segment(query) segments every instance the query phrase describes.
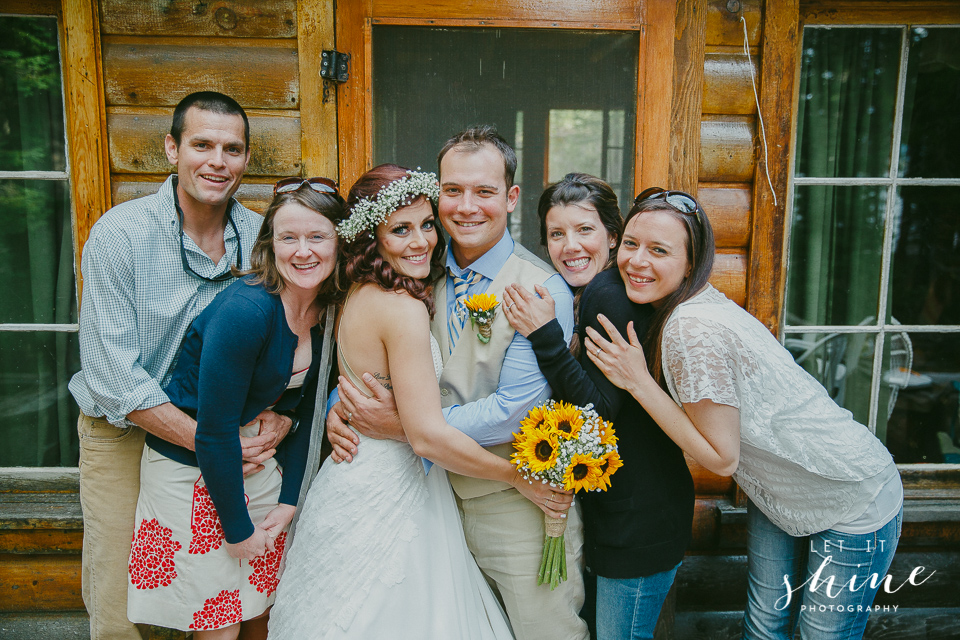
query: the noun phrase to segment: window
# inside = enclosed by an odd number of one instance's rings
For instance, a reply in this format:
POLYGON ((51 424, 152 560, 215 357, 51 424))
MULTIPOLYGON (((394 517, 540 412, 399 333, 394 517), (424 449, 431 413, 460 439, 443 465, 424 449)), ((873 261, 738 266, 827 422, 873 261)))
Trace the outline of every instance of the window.
POLYGON ((897 462, 960 462, 960 432, 957 397, 960 386, 960 160, 954 148, 960 132, 960 26, 887 25, 866 27, 806 26, 803 32, 784 321, 784 342, 800 363, 826 386, 833 397, 887 444, 897 462))
POLYGON ((0 15, 0 216, 0 336, 0 431, 4 444, 0 451, 0 466, 74 466, 77 461, 76 406, 66 387, 71 375, 79 369, 77 334, 77 309, 69 178, 57 19, 53 17, 0 15))
POLYGON ((640 35, 636 30, 617 31, 533 28, 469 28, 374 24, 372 30, 372 163, 391 162, 435 171, 437 153, 450 136, 472 124, 491 123, 516 147, 519 163, 514 182, 521 186, 520 202, 509 221, 512 237, 534 251, 540 247, 537 205, 544 187, 572 170, 591 173, 609 181, 624 202, 632 201, 635 137, 637 122, 636 94, 640 35))

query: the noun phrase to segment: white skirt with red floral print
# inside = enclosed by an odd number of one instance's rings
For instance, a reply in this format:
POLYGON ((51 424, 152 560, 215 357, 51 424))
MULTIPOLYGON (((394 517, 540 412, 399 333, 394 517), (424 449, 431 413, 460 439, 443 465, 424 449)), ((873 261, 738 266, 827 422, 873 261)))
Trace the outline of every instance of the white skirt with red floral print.
MULTIPOLYGON (((273 603, 287 532, 282 532, 276 539, 276 550, 251 561, 233 558, 227 553, 220 521, 198 468, 178 463, 145 445, 141 461, 141 483, 128 570, 128 617, 131 621, 188 631, 218 629, 260 616, 273 603)), ((274 459, 269 459, 263 470, 243 480, 249 514, 254 523, 260 522, 278 503, 282 475, 274 459)))

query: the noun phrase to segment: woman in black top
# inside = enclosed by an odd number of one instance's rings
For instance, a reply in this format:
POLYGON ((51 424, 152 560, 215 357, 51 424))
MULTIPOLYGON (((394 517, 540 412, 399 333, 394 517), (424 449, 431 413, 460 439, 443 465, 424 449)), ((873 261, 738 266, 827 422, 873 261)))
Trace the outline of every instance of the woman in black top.
POLYGON ((569 350, 553 311, 553 300, 545 289, 538 287, 535 294, 513 284, 506 289, 503 310, 512 327, 530 339, 540 367, 557 397, 580 406, 592 403, 601 416, 613 422, 617 434, 619 453, 624 462, 608 491, 587 493, 582 496, 587 565, 597 577, 596 631, 598 640, 617 638, 652 638, 659 613, 691 538, 695 489, 682 452, 661 430, 634 398, 608 381, 580 349, 586 326, 599 327, 597 315, 601 313, 622 331, 631 320, 641 336, 651 320, 652 308, 629 301, 617 268, 605 270, 619 242, 623 224, 614 191, 600 179, 583 174, 569 174, 542 194, 538 208, 542 244, 547 248, 553 265, 575 291, 577 327, 569 350))

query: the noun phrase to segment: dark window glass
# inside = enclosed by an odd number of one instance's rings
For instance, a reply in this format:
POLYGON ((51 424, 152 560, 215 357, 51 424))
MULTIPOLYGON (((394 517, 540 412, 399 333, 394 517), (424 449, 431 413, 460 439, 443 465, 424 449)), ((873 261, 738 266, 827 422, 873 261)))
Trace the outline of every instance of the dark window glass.
POLYGON ((814 177, 879 177, 889 175, 902 33, 901 28, 806 28, 804 32, 798 107, 796 175, 814 177))
POLYGON ((804 185, 796 187, 790 235, 789 260, 786 295, 786 323, 793 325, 847 325, 876 324, 878 306, 887 186, 850 186, 804 185))
POLYGON ((16 332, 2 331, 0 335, 0 436, 4 444, 0 449, 0 466, 76 466, 78 459, 77 419, 79 411, 67 387, 69 379, 80 367, 77 334, 62 332, 16 332))
POLYGON ((0 171, 64 171, 66 167, 64 140, 63 104, 56 18, 0 16, 0 171))
POLYGON ((960 156, 957 151, 960 138, 960 28, 916 28, 910 30, 910 54, 906 83, 900 157, 900 175, 906 177, 939 178, 960 178, 960 156))

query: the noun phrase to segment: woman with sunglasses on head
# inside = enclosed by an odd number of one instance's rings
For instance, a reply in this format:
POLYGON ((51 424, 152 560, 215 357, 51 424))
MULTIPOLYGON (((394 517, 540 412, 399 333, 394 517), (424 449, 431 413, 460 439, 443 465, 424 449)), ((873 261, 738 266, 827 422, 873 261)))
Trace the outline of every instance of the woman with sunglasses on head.
POLYGON ((534 294, 514 284, 506 289, 503 305, 505 316, 516 330, 530 339, 540 367, 557 398, 582 406, 592 403, 599 414, 614 423, 622 465, 607 491, 586 493, 579 497, 583 512, 586 564, 597 577, 596 639, 652 638, 660 611, 691 537, 694 497, 692 479, 680 448, 670 440, 630 394, 616 387, 594 366, 580 346, 586 326, 600 328, 596 317, 602 313, 624 332, 629 321, 645 328, 653 312, 649 305, 633 303, 627 296, 621 277, 610 261, 622 233, 622 220, 614 191, 605 182, 591 175, 572 173, 546 189, 539 200, 540 236, 555 268, 575 291, 577 329, 569 350, 554 314, 553 300, 545 289, 538 287, 534 294))
POLYGON ((245 637, 265 637, 267 613, 274 597, 287 531, 295 511, 306 461, 324 336, 319 328, 329 304, 341 297, 336 281, 337 239, 335 229, 346 213, 335 182, 325 178, 288 178, 278 182, 250 256, 251 269, 219 294, 194 320, 184 339, 178 361, 164 390, 174 405, 197 419, 195 452, 148 435, 141 463, 141 486, 129 566, 128 615, 131 621, 192 631, 197 639, 237 639, 242 625, 245 637), (264 462, 259 470, 244 478, 240 437, 258 434, 257 416, 267 408, 291 416, 295 429, 279 444, 275 457, 264 462))
POLYGON ((510 462, 486 450, 468 436, 447 424, 442 414, 438 379, 442 361, 437 341, 430 335, 430 318, 435 310, 431 284, 443 273, 444 248, 437 219, 439 185, 435 175, 385 163, 367 172, 354 184, 347 199, 351 217, 337 228, 343 243, 343 269, 351 284, 337 324, 337 357, 341 375, 362 390, 367 388, 355 372, 371 371, 395 397, 398 414, 408 442, 362 438, 360 452, 349 465, 326 460, 307 495, 270 623, 270 637, 285 640, 321 638, 497 639, 513 637, 508 620, 466 545, 457 505, 445 469, 464 475, 507 482, 553 517, 564 515, 573 498, 548 486, 524 481, 510 462), (440 465, 428 471, 422 457, 440 465), (547 499, 561 511, 546 508, 547 499))
POLYGON ((585 344, 590 360, 616 385, 630 392, 674 441, 703 466, 720 475, 733 476, 750 500, 748 507, 748 596, 743 628, 744 638, 792 638, 798 624, 803 638, 861 638, 876 591, 891 562, 900 535, 903 489, 895 464, 882 443, 831 399, 825 389, 793 360, 791 355, 760 322, 708 284, 714 256, 713 230, 701 206, 687 193, 650 189, 639 195, 628 216, 617 263, 630 300, 652 305, 657 312, 642 344, 633 326, 627 328, 628 341, 605 317, 600 319, 605 332, 589 329, 585 344))

